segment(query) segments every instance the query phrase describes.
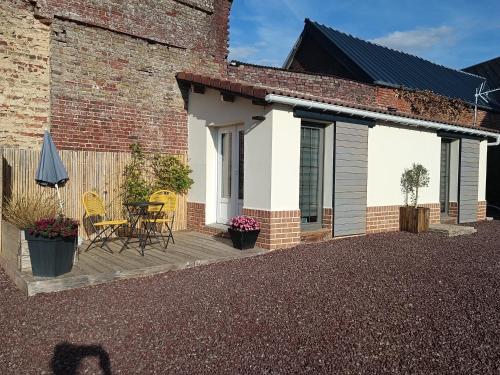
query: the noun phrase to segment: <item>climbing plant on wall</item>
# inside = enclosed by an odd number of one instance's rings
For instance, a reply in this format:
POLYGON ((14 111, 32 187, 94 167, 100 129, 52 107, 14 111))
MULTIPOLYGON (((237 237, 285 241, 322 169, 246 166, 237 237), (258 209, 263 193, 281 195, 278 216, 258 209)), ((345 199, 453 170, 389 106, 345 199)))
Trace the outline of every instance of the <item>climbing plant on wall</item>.
POLYGON ((465 121, 463 119, 472 119, 473 110, 467 103, 461 100, 445 97, 428 90, 416 91, 412 91, 401 89, 396 90, 396 97, 405 100, 410 106, 412 113, 419 115, 444 119, 455 122, 465 121))
POLYGON ((122 187, 122 191, 123 199, 130 202, 147 201, 153 192, 159 190, 168 190, 180 194, 186 194, 194 182, 190 176, 192 170, 175 155, 162 154, 158 153, 154 154, 145 154, 138 143, 130 145, 132 154, 131 160, 126 166, 123 172, 124 180, 122 187))

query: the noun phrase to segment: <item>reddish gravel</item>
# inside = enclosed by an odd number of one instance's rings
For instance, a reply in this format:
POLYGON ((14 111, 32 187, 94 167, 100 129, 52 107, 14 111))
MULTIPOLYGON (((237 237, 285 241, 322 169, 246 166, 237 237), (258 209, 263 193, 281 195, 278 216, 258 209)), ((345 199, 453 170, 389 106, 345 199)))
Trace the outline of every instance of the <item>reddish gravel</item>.
POLYGON ((288 251, 147 278, 24 299, 4 274, 0 271, 0 333, 0 374, 50 373, 67 374, 78 368, 79 373, 98 373, 101 366, 109 373, 163 373, 186 374, 253 373, 276 374, 305 373, 446 373, 481 374, 500 373, 500 222, 480 224, 478 234, 460 238, 448 238, 438 235, 385 234, 302 246, 288 251))

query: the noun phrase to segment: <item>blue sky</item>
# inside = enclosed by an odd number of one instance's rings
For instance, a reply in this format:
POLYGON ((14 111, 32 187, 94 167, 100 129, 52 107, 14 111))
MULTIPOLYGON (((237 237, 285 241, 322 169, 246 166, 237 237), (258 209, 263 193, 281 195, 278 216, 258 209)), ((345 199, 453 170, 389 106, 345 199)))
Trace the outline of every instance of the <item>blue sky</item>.
POLYGON ((229 58, 264 65, 281 66, 286 57, 302 30, 306 17, 363 39, 369 40, 417 55, 440 64, 454 68, 463 68, 496 57, 500 56, 500 0, 433 0, 402 0, 398 1, 380 0, 363 1, 345 0, 234 0, 230 23, 230 54, 229 58))

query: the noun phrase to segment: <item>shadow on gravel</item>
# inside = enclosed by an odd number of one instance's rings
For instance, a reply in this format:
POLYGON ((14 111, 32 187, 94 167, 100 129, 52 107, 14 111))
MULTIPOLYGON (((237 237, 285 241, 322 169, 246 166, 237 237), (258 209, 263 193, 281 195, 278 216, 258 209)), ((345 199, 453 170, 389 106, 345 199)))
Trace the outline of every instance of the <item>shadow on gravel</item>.
POLYGON ((51 369, 55 375, 71 375, 79 373, 78 369, 82 360, 88 357, 93 357, 98 358, 101 371, 102 369, 102 374, 107 375, 111 375, 111 362, 108 353, 99 345, 75 345, 65 342, 55 345, 53 356, 51 362, 51 369))

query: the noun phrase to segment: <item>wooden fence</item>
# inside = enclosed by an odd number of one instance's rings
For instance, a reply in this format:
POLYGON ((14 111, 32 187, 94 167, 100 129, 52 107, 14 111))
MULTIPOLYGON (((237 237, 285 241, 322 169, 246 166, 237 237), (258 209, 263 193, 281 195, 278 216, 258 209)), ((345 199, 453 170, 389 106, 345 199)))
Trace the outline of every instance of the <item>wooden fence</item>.
MULTIPOLYGON (((71 151, 61 150, 60 154, 69 176, 69 180, 64 187, 60 188, 61 196, 64 203, 64 215, 82 221, 84 213, 82 201, 82 193, 91 190, 98 192, 104 199, 109 217, 122 218, 124 214, 123 202, 121 197, 122 173, 125 166, 129 161, 131 157, 130 153, 78 151, 71 151)), ((3 163, 3 192, 4 200, 17 196, 33 194, 39 191, 49 191, 55 195, 55 189, 41 187, 37 185, 34 179, 38 165, 40 152, 33 150, 9 148, 5 148, 1 151, 3 163)), ((178 196, 178 206, 175 223, 174 230, 182 230, 187 228, 187 210, 186 195, 178 196)), ((178 156, 182 161, 187 162, 187 154, 182 154, 178 156)), ((86 238, 86 234, 82 227, 79 234, 86 238)))

